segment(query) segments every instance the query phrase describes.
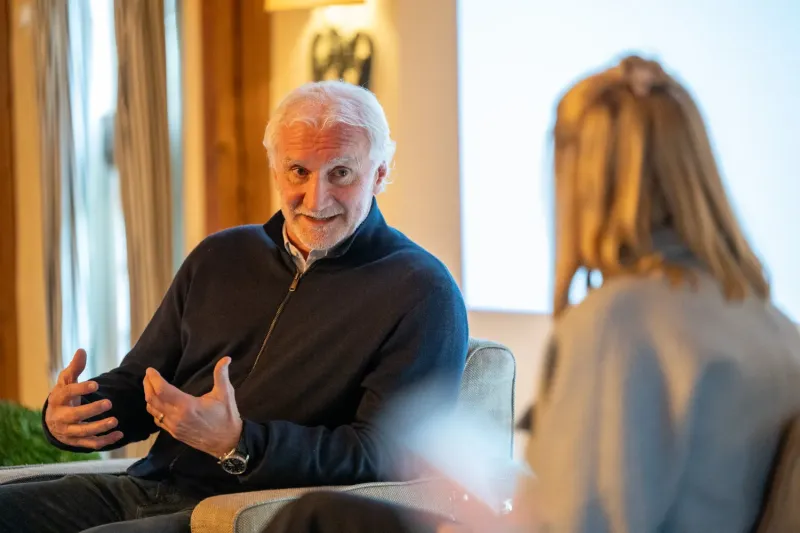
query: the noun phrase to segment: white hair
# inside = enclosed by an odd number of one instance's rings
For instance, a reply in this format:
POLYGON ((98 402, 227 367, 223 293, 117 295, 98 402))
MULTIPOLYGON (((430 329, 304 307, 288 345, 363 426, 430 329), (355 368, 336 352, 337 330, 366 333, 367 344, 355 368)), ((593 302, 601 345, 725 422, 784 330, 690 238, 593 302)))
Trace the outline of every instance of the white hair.
POLYGON ((281 101, 266 127, 263 143, 274 169, 277 163, 276 146, 279 138, 281 127, 298 122, 304 122, 322 129, 337 124, 343 124, 363 129, 370 144, 370 159, 373 164, 386 166, 386 177, 383 183, 387 184, 396 144, 391 138, 388 122, 383 109, 375 95, 365 88, 342 81, 326 81, 307 83, 293 90, 281 101))

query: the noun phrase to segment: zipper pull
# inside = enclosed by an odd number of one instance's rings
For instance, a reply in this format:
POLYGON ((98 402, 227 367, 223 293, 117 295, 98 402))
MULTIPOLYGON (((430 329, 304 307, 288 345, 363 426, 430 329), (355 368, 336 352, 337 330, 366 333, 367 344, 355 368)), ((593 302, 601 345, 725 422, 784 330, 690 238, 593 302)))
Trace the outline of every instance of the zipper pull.
POLYGON ((294 292, 296 289, 300 279, 301 275, 302 274, 298 271, 295 275, 291 284, 289 288, 289 292, 294 292))

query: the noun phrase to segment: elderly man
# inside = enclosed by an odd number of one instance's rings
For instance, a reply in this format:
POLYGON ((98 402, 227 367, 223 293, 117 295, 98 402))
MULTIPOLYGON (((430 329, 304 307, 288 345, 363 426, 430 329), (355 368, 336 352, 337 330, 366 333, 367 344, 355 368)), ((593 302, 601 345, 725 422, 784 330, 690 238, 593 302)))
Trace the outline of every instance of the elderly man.
POLYGON ((360 483, 385 479, 394 475, 390 439, 376 419, 391 395, 417 381, 434 377, 450 384, 454 397, 464 365, 468 337, 465 308, 459 290, 443 264, 385 222, 373 198, 387 184, 394 148, 385 116, 377 99, 365 89, 335 81, 300 86, 281 103, 267 128, 264 141, 280 195, 281 211, 265 224, 232 228, 208 237, 188 256, 140 340, 117 368, 90 381, 77 382, 87 356, 81 349, 62 373, 44 408, 44 427, 52 443, 62 449, 82 451, 115 448, 160 432, 150 453, 121 476, 87 475, 0 487, 0 530, 19 532, 188 531, 191 510, 204 496, 269 488, 360 483))

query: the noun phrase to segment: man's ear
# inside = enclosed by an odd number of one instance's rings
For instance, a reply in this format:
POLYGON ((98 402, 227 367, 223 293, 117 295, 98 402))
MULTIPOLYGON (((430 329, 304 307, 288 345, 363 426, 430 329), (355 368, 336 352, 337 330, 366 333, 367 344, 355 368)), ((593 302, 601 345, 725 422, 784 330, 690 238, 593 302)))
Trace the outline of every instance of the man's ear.
POLYGON ((388 167, 385 161, 378 166, 375 172, 375 178, 374 192, 377 193, 382 191, 385 185, 386 178, 388 174, 388 167))

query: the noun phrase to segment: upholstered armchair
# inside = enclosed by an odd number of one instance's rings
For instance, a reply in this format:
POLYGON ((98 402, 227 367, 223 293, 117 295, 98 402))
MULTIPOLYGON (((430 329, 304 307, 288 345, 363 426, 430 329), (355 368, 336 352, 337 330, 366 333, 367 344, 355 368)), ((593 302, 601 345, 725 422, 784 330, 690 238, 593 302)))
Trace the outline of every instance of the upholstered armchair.
MULTIPOLYGON (((455 495, 449 493, 444 480, 428 478, 410 481, 371 483, 349 486, 301 488, 247 492, 210 497, 200 503, 192 513, 192 533, 256 533, 261 531, 283 505, 310 491, 323 490, 341 491, 381 500, 450 517, 454 515, 455 495)), ((459 407, 489 418, 503 428, 496 441, 497 453, 512 455, 514 428, 514 403, 515 361, 513 355, 506 347, 490 341, 471 339, 459 397, 459 407)), ((0 484, 54 479, 67 474, 84 473, 122 473, 134 460, 110 460, 0 468, 0 484)))

